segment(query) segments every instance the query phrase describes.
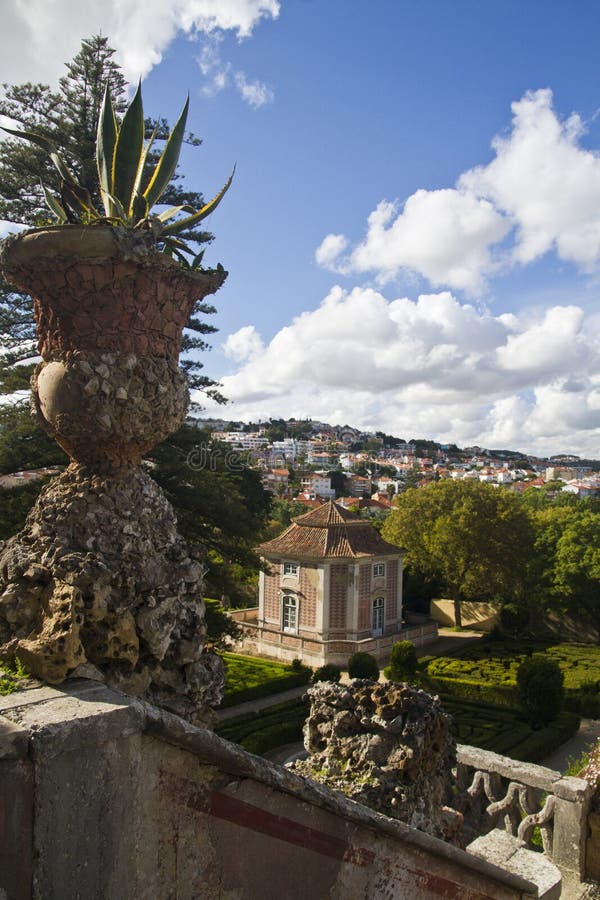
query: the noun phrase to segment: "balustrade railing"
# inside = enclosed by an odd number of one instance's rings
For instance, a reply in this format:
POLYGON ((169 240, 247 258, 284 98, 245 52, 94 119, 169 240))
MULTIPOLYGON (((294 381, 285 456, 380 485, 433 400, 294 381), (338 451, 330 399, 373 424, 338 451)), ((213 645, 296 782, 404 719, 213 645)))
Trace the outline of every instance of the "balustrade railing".
POLYGON ((563 776, 559 772, 537 765, 517 761, 492 752, 465 745, 458 745, 456 774, 457 792, 452 801, 452 806, 464 816, 462 835, 467 844, 477 837, 499 827, 520 840, 531 849, 541 849, 533 840, 535 828, 539 828, 544 852, 563 873, 581 880, 585 877, 585 865, 588 815, 592 790, 585 779, 563 776))

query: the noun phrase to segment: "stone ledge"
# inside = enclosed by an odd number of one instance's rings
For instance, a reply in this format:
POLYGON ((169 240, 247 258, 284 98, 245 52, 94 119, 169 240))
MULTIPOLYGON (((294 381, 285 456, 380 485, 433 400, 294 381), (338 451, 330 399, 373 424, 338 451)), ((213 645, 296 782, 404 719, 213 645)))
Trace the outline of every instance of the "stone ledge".
POLYGON ((538 900, 556 900, 561 896, 562 880, 560 870, 543 854, 527 849, 524 842, 502 830, 494 829, 487 834, 478 838, 467 847, 467 852, 502 868, 535 884, 538 889, 538 900))
POLYGON ((56 756, 66 749, 75 750, 100 744, 112 739, 118 739, 143 730, 145 717, 142 707, 139 701, 93 682, 77 679, 61 689, 46 687, 22 693, 16 693, 2 698, 3 702, 0 706, 3 727, 7 722, 6 734, 16 736, 7 740, 17 741, 16 748, 23 754, 26 742, 29 755, 33 758, 42 755, 47 758, 56 756))

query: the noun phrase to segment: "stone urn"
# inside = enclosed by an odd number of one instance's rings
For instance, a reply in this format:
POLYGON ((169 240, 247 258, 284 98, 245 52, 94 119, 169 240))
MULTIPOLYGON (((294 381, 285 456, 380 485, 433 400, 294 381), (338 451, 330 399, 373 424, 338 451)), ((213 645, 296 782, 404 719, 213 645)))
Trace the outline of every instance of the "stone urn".
POLYGON ((189 400, 186 382, 178 364, 182 333, 195 302, 219 289, 228 274, 222 269, 192 272, 156 249, 151 232, 117 227, 72 225, 37 229, 5 239, 0 250, 0 263, 5 279, 33 296, 41 359, 32 377, 32 411, 38 422, 70 456, 70 466, 43 490, 22 531, 0 550, 0 656, 18 656, 34 675, 55 684, 71 674, 92 673, 124 691, 140 695, 197 722, 207 721, 208 709, 219 701, 223 682, 221 660, 204 651, 205 629, 200 555, 189 549, 177 531, 174 513, 159 488, 141 466, 143 454, 183 423, 189 400))

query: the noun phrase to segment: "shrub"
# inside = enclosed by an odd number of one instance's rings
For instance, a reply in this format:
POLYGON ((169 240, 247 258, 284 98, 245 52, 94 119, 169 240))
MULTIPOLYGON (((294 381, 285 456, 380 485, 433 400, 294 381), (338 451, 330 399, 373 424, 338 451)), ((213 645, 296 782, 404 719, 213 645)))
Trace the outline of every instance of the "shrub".
POLYGON ((371 654, 364 652, 357 652, 350 656, 348 663, 348 671, 350 678, 362 678, 377 681, 379 677, 379 667, 377 661, 371 654))
POLYGON ((404 640, 395 643, 392 648, 390 659, 390 665, 384 670, 387 677, 394 681, 409 681, 413 680, 417 669, 417 658, 415 645, 411 641, 404 640))
POLYGON ((528 624, 528 611, 514 603, 507 603, 501 608, 500 615, 500 620, 503 627, 508 631, 514 632, 524 627, 528 624))
POLYGON ((338 683, 341 678, 341 674, 342 670, 340 666, 333 664, 327 664, 315 670, 312 676, 312 683, 327 681, 338 683))
POLYGON ((299 672, 303 669, 303 665, 301 659, 297 658, 294 658, 291 663, 291 669, 295 672, 299 672))
POLYGON ((539 726, 547 724, 559 714, 564 698, 564 676, 556 660, 540 655, 532 655, 522 662, 517 672, 517 691, 522 706, 531 724, 539 726))

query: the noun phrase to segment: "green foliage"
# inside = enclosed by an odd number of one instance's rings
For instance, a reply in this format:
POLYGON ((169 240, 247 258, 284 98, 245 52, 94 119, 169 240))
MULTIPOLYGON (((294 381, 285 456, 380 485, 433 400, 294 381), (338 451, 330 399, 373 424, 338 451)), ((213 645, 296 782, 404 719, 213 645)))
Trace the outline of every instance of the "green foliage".
POLYGON ((382 533, 385 539, 406 549, 405 562, 410 569, 440 583, 455 603, 456 625, 461 626, 460 600, 496 600, 500 597, 507 600, 521 595, 525 586, 525 574, 533 543, 533 532, 529 516, 512 494, 480 482, 444 480, 418 489, 409 489, 398 498, 398 503, 385 522, 382 533))
POLYGON ((500 620, 503 628, 510 632, 516 632, 527 624, 528 620, 527 610, 522 606, 515 603, 505 603, 500 610, 500 620))
POLYGON ((240 637, 242 630, 238 623, 230 617, 217 600, 212 598, 204 598, 205 610, 205 618, 207 630, 206 639, 207 645, 213 649, 220 650, 225 649, 229 644, 230 640, 235 640, 240 637))
POLYGON ((340 666, 333 664, 326 664, 315 670, 312 676, 312 682, 314 683, 327 681, 330 682, 339 683, 341 676, 342 670, 340 666))
POLYGON ((377 682, 379 676, 379 667, 377 661, 371 654, 364 652, 358 652, 353 654, 349 657, 347 669, 350 678, 370 679, 377 682))
POLYGON ((500 640, 492 642, 481 642, 454 656, 423 658, 419 660, 420 680, 424 688, 433 693, 438 693, 468 700, 485 702, 505 707, 518 708, 520 704, 516 682, 518 669, 522 662, 536 653, 541 653, 558 664, 563 675, 569 710, 579 715, 592 718, 600 717, 600 647, 587 644, 545 644, 541 642, 500 640))
POLYGON ((579 717, 573 712, 561 712, 554 721, 545 727, 534 730, 519 710, 502 707, 488 702, 464 699, 445 694, 440 695, 444 710, 452 716, 452 732, 458 742, 482 748, 523 761, 540 762, 576 733, 579 727, 579 717))
POLYGON ((299 698, 280 704, 274 705, 258 711, 221 722, 215 728, 216 733, 227 740, 240 744, 249 752, 261 755, 286 744, 300 742, 304 723, 309 713, 309 705, 306 699, 299 698))
POLYGON ((31 677, 29 672, 17 656, 11 661, 4 661, 0 662, 0 696, 5 696, 14 693, 23 688, 19 681, 31 677))
POLYGON ((397 641, 392 648, 390 658, 390 664, 385 670, 386 677, 394 681, 413 681, 417 668, 417 657, 415 645, 410 641, 397 641))
POLYGON ((210 434, 187 424, 151 452, 151 473, 176 509, 179 530, 188 541, 207 547, 207 562, 206 590, 209 595, 219 598, 226 594, 233 606, 253 605, 257 595, 257 579, 260 561, 253 549, 260 540, 266 525, 270 507, 270 497, 263 489, 260 473, 246 466, 242 458, 210 442, 210 434))
POLYGON ((11 488, 0 488, 0 540, 6 540, 14 535, 23 528, 28 513, 48 478, 39 478, 41 479, 11 488))
POLYGON ((557 661, 546 656, 534 655, 522 661, 517 672, 517 688, 520 701, 532 725, 546 725, 557 715, 561 708, 564 698, 564 676, 557 661))
POLYGON ((0 474, 6 474, 18 471, 37 469, 52 466, 63 466, 69 461, 63 450, 40 429, 36 426, 30 415, 28 403, 19 403, 12 405, 0 405, 0 474))
POLYGON ((304 667, 299 671, 294 671, 291 666, 275 661, 250 657, 228 653, 220 653, 227 665, 227 674, 225 692, 222 706, 227 707, 251 700, 288 690, 308 683, 312 672, 308 667, 304 667))

